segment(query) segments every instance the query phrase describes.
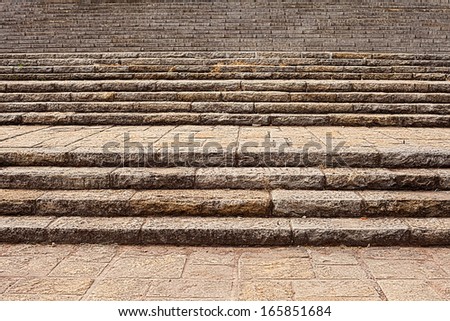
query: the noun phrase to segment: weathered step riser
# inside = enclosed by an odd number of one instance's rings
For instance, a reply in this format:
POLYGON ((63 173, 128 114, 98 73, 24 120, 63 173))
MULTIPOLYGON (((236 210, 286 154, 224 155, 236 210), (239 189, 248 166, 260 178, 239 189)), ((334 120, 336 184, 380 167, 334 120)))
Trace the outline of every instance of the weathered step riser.
POLYGON ((343 72, 339 73, 329 72, 228 72, 213 73, 209 72, 198 73, 190 72, 177 72, 127 73, 50 73, 46 74, 42 73, 27 74, 23 73, 5 74, 0 74, 0 81, 41 81, 94 80, 231 80, 235 79, 250 80, 290 80, 294 79, 303 80, 405 80, 438 81, 446 81, 450 80, 450 73, 353 73, 343 72))
POLYGON ((134 189, 138 190, 157 189, 224 189, 269 190, 277 189, 350 190, 450 190, 450 169, 401 169, 315 168, 169 168, 110 168, 38 167, 5 167, 0 169, 0 188, 9 189, 49 189, 79 190, 88 189, 134 189))
POLYGON ((313 92, 251 91, 219 92, 210 91, 204 92, 118 92, 110 91, 108 92, 78 92, 44 93, 0 93, 0 102, 89 102, 136 101, 177 101, 194 102, 198 101, 205 102, 307 102, 350 103, 450 103, 450 93, 387 93, 339 92, 335 93, 329 92, 313 92))
POLYGON ((309 114, 346 113, 409 114, 439 114, 446 115, 450 114, 450 104, 413 104, 353 103, 277 103, 229 102, 160 102, 157 101, 153 102, 36 102, 21 103, 21 102, 0 103, 0 111, 5 113, 10 112, 22 113, 29 112, 61 112, 100 113, 105 112, 109 113, 120 112, 188 112, 215 113, 219 112, 226 113, 248 114, 252 113, 265 114, 309 114))
POLYGON ((71 216, 102 217, 125 216, 139 217, 170 216, 242 217, 320 217, 324 218, 379 217, 450 217, 450 191, 433 192, 391 191, 358 191, 276 190, 271 192, 263 191, 235 190, 150 190, 143 191, 125 190, 83 190, 79 191, 59 190, 55 191, 35 190, 15 190, 8 189, 0 191, 1 215, 71 216))
POLYGON ((352 219, 235 219, 181 218, 95 218, 88 220, 78 217, 59 218, 47 217, 20 217, 0 217, 0 242, 17 243, 81 243, 108 244, 112 243, 133 245, 148 244, 218 246, 272 246, 323 245, 368 246, 415 246, 450 245, 450 231, 448 220, 436 219, 370 219, 365 221, 352 219))
POLYGON ((75 66, 98 65, 116 66, 121 65, 125 66, 134 65, 170 65, 174 66, 181 65, 215 66, 219 68, 224 65, 244 65, 289 66, 308 66, 312 65, 335 66, 417 66, 440 67, 449 67, 450 63, 449 59, 431 59, 427 60, 419 59, 402 59, 350 58, 335 59, 323 58, 302 58, 280 57, 273 56, 265 58, 193 58, 167 58, 163 57, 155 58, 118 58, 114 57, 108 58, 44 58, 35 59, 29 58, 24 59, 18 58, 5 58, 0 60, 1 66, 10 66, 19 68, 22 66, 75 66))
POLYGON ((397 150, 395 148, 378 151, 371 148, 364 148, 353 150, 344 150, 331 154, 315 149, 304 151, 300 150, 292 151, 286 150, 282 153, 249 152, 197 153, 187 151, 174 153, 173 150, 149 153, 141 152, 115 152, 110 150, 106 151, 102 148, 83 148, 73 151, 69 148, 57 148, 53 149, 45 148, 11 149, 4 148, 0 150, 0 166, 59 166, 82 167, 174 167, 178 166, 185 167, 357 167, 362 168, 366 167, 373 168, 450 168, 450 150, 444 149, 422 150, 418 148, 401 149, 397 150))
POLYGON ((304 52, 298 51, 293 52, 281 51, 185 51, 146 51, 144 52, 88 52, 84 53, 68 52, 42 53, 0 53, 0 59, 73 59, 77 58, 90 59, 111 59, 134 58, 194 58, 198 59, 239 58, 306 58, 331 59, 368 59, 423 60, 450 60, 450 54, 398 53, 355 52, 314 52, 308 51, 304 52))
POLYGON ((272 114, 265 115, 257 114, 195 113, 131 113, 44 113, 5 113, 0 116, 0 125, 235 125, 250 126, 255 125, 272 126, 384 126, 407 127, 450 127, 450 116, 442 115, 403 115, 399 114, 381 115, 353 114, 272 114))
POLYGON ((261 91, 308 92, 382 92, 387 93, 391 92, 400 93, 450 93, 450 82, 428 82, 422 81, 418 82, 386 81, 326 81, 266 80, 228 80, 220 81, 184 80, 173 81, 169 80, 151 81, 136 81, 132 80, 126 81, 105 81, 42 81, 0 82, 0 92, 7 93, 34 93, 57 92, 106 92, 110 91, 141 92, 161 92, 212 91, 217 92, 236 91, 257 92, 261 91))
POLYGON ((205 61, 204 65, 163 64, 165 63, 153 65, 121 65, 117 64, 109 65, 104 64, 84 65, 60 65, 38 66, 31 65, 23 66, 8 66, 0 65, 0 74, 48 74, 107 73, 154 73, 163 72, 172 74, 175 73, 191 73, 189 74, 202 73, 222 74, 231 73, 304 73, 321 73, 338 75, 342 73, 347 74, 357 74, 361 75, 370 74, 441 74, 448 75, 450 71, 450 67, 416 66, 376 66, 316 65, 286 66, 274 64, 275 65, 241 64, 212 64, 205 61))

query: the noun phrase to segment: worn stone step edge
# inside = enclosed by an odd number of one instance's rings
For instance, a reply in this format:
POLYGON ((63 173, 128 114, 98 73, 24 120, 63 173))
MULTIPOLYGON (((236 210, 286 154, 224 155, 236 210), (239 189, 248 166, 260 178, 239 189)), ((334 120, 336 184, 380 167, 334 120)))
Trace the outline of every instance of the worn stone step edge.
POLYGON ((433 54, 393 53, 355 52, 330 52, 318 51, 314 52, 310 51, 305 52, 297 51, 238 51, 187 51, 157 51, 135 52, 131 51, 125 52, 82 52, 52 53, 4 53, 0 54, 0 59, 20 59, 63 58, 71 59, 78 58, 92 59, 131 58, 195 58, 200 59, 223 58, 273 58, 281 57, 335 59, 368 59, 372 58, 381 59, 401 59, 424 60, 450 60, 450 54, 433 54))
POLYGON ((7 93, 76 92, 106 92, 110 91, 151 92, 160 92, 213 91, 217 92, 226 91, 237 92, 235 91, 257 92, 261 91, 307 92, 319 93, 324 92, 381 92, 386 93, 391 92, 408 93, 450 93, 450 83, 446 81, 412 81, 388 80, 384 81, 362 80, 276 80, 156 80, 100 80, 92 81, 69 80, 65 81, 0 81, 0 92, 7 93))
POLYGON ((213 102, 309 102, 354 103, 450 103, 450 93, 406 93, 362 92, 297 92, 275 91, 206 91, 200 92, 190 91, 156 92, 121 92, 109 91, 107 92, 75 92, 31 93, 0 93, 0 102, 89 102, 136 101, 213 102))
POLYGON ((410 65, 388 66, 346 65, 319 64, 301 65, 259 64, 237 64, 232 62, 227 64, 219 64, 204 62, 204 64, 176 64, 172 63, 168 64, 162 61, 158 64, 97 64, 75 65, 14 65, 6 66, 0 64, 0 74, 33 74, 38 73, 43 74, 52 73, 56 74, 73 73, 145 73, 166 72, 171 74, 179 72, 196 73, 237 73, 241 72, 260 73, 269 72, 277 73, 281 72, 286 73, 350 73, 371 74, 369 73, 404 74, 421 73, 426 74, 431 73, 444 74, 448 74, 450 68, 445 66, 410 65))
POLYGON ((450 191, 367 191, 277 190, 270 191, 230 190, 215 189, 205 190, 178 189, 160 190, 31 190, 4 189, 0 191, 0 215, 73 216, 101 216, 105 217, 122 216, 211 216, 274 217, 450 217, 450 191))
POLYGON ((131 218, 39 217, 31 216, 12 217, 0 216, 0 242, 15 243, 77 243, 109 244, 113 243, 134 245, 147 244, 213 246, 287 246, 310 245, 314 246, 329 245, 364 246, 450 246, 450 218, 433 218, 417 219, 405 218, 341 219, 290 219, 268 218, 207 218, 191 217, 131 218))
POLYGON ((174 189, 233 189, 262 190, 285 189, 342 190, 450 190, 450 168, 432 169, 397 169, 375 168, 319 168, 315 167, 297 168, 227 168, 223 167, 213 168, 193 168, 187 167, 165 168, 116 168, 94 167, 4 167, 0 168, 0 188, 7 189, 63 189, 67 190, 98 189, 174 189))
POLYGON ((68 58, 72 59, 76 58, 97 59, 103 58, 107 59, 116 58, 160 58, 195 58, 200 59, 223 58, 273 58, 282 57, 305 58, 352 59, 366 59, 370 58, 383 59, 402 59, 425 60, 450 60, 450 54, 433 54, 393 53, 355 52, 305 51, 307 52, 295 51, 202 51, 157 51, 135 52, 131 51, 125 52, 82 52, 52 53, 4 53, 0 54, 0 59, 29 59, 52 58, 68 58))
POLYGON ((234 64, 239 65, 259 65, 292 66, 324 65, 339 66, 421 66, 444 67, 450 66, 450 60, 447 55, 446 59, 389 59, 367 58, 342 58, 338 59, 322 58, 299 58, 274 56, 276 57, 242 57, 238 58, 234 57, 224 58, 169 58, 165 57, 151 58, 145 58, 141 57, 133 58, 48 58, 21 58, 17 57, 0 59, 1 66, 13 66, 17 67, 24 66, 65 66, 70 65, 74 66, 79 65, 165 65, 169 64, 176 65, 217 65, 217 66, 234 64))
POLYGON ((390 168, 450 168, 450 152, 448 148, 430 146, 429 148, 397 144, 399 145, 375 148, 369 147, 349 147, 338 150, 326 151, 323 146, 313 146, 306 150, 299 148, 285 149, 282 153, 274 151, 265 151, 261 148, 253 150, 234 149, 230 151, 224 150, 215 152, 210 150, 205 151, 164 149, 160 149, 151 151, 142 145, 142 149, 126 151, 118 142, 114 146, 92 147, 44 147, 20 148, 8 147, 0 148, 0 166, 54 166, 77 167, 217 167, 325 167, 390 168))
POLYGON ((131 73, 127 72, 79 73, 74 73, 70 72, 66 73, 18 73, 10 74, 0 73, 0 80, 5 81, 45 81, 88 80, 192 80, 230 80, 235 79, 256 80, 273 79, 286 80, 291 79, 306 80, 408 80, 431 81, 446 81, 450 80, 450 75, 448 72, 434 73, 414 72, 404 73, 377 73, 321 72, 263 72, 259 71, 253 72, 222 72, 218 73, 206 72, 176 72, 137 72, 131 73))
POLYGON ((304 103, 288 102, 198 102, 176 102, 154 101, 152 102, 16 102, 0 103, 0 109, 1 113, 14 112, 69 112, 90 113, 111 112, 194 112, 215 113, 219 112, 228 113, 256 113, 260 114, 277 113, 289 113, 293 114, 298 113, 320 114, 333 113, 370 113, 387 114, 391 113, 414 114, 442 114, 446 115, 450 114, 450 104, 446 104, 396 103, 314 103, 308 102, 304 103))
POLYGON ((450 127, 450 115, 404 114, 291 114, 264 114, 208 113, 170 113, 95 113, 50 113, 41 112, 37 113, 0 113, 0 125, 232 125, 253 126, 257 125, 268 126, 381 126, 409 127, 450 127))

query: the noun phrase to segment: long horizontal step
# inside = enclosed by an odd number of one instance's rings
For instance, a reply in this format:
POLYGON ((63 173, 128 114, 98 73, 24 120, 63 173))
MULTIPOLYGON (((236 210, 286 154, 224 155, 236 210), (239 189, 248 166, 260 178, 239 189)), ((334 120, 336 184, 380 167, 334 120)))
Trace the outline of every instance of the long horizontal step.
POLYGON ((281 57, 275 55, 271 57, 244 57, 238 58, 234 57, 226 58, 169 58, 165 57, 149 58, 141 57, 131 58, 127 57, 119 58, 114 57, 108 58, 49 58, 45 57, 39 58, 22 58, 18 57, 6 58, 0 60, 1 65, 6 66, 51 66, 82 65, 93 65, 97 64, 104 65, 174 65, 225 65, 229 64, 252 65, 279 65, 292 66, 315 65, 346 66, 421 66, 444 67, 450 66, 450 60, 447 56, 442 59, 384 59, 361 57, 353 57, 334 59, 328 57, 324 58, 309 58, 281 57))
POLYGON ((359 126, 363 125, 368 126, 423 127, 450 127, 450 115, 404 114, 341 114, 248 114, 226 113, 173 113, 169 112, 161 113, 69 113, 57 112, 51 113, 40 112, 36 113, 0 113, 0 125, 237 125, 250 126, 254 125, 271 126, 359 126))
POLYGON ((406 218, 332 219, 227 218, 174 217, 147 218, 137 218, 59 217, 61 218, 28 216, 16 217, 0 216, 0 242, 17 243, 111 243, 135 245, 144 244, 219 246, 319 245, 376 246, 393 246, 397 245, 410 246, 430 246, 435 245, 446 246, 450 245, 450 218, 424 218, 420 219, 406 218))
POLYGON ((368 59, 372 58, 379 59, 423 60, 450 60, 450 54, 434 54, 412 53, 387 53, 365 52, 314 52, 308 51, 306 52, 296 51, 205 51, 156 51, 134 52, 130 51, 126 52, 93 52, 79 53, 75 52, 47 53, 0 53, 0 59, 38 59, 47 58, 72 59, 76 58, 93 59, 109 59, 114 58, 118 59, 125 58, 194 58, 199 59, 224 58, 277 58, 281 57, 290 58, 310 58, 333 59, 368 59))
POLYGON ((0 93, 0 102, 96 102, 119 101, 178 101, 193 102, 197 101, 206 102, 326 102, 349 103, 450 103, 450 93, 402 93, 366 92, 297 92, 275 91, 205 91, 201 92, 191 91, 131 92, 123 92, 108 91, 104 92, 74 92, 30 93, 0 93))
POLYGON ((215 113, 219 112, 228 113, 257 113, 261 114, 276 113, 288 113, 292 114, 301 113, 317 114, 336 113, 369 113, 388 114, 392 113, 411 114, 442 114, 446 115, 450 114, 450 104, 397 103, 318 103, 308 102, 304 103, 292 102, 188 102, 168 102, 164 101, 144 102, 138 102, 129 101, 127 102, 16 102, 0 103, 0 112, 88 112, 94 113, 107 112, 145 112, 149 113, 154 112, 196 112, 215 113))
POLYGON ((283 190, 263 191, 210 189, 210 190, 175 189, 165 190, 52 190, 30 190, 2 189, 0 193, 0 215, 72 216, 203 216, 282 217, 450 217, 450 191, 335 191, 301 190, 283 190))
POLYGON ((234 73, 238 74, 243 72, 256 73, 332 73, 338 75, 339 73, 358 74, 364 75, 367 74, 414 74, 418 73, 429 74, 448 74, 450 67, 440 66, 428 66, 402 65, 398 66, 334 65, 285 65, 276 63, 270 64, 233 63, 232 61, 225 64, 214 64, 207 61, 200 65, 178 64, 165 64, 163 60, 158 64, 97 64, 75 65, 50 65, 46 66, 32 65, 18 65, 6 66, 2 65, 0 60, 0 74, 38 74, 93 73, 155 73, 160 72, 175 73, 179 72, 188 73, 209 73, 213 74, 230 73, 234 73))
POLYGON ((199 59, 224 58, 277 58, 281 57, 290 58, 310 58, 333 59, 389 59, 412 60, 450 60, 450 54, 401 53, 387 53, 365 52, 316 52, 308 51, 304 52, 298 51, 206 51, 187 51, 156 51, 134 52, 130 51, 126 52, 91 52, 81 53, 77 52, 45 53, 0 53, 0 59, 38 59, 47 58, 72 59, 76 58, 95 59, 109 59, 114 58, 118 59, 125 58, 194 58, 199 59))
POLYGON ((115 168, 93 167, 43 167, 6 167, 0 168, 0 188, 7 189, 60 189, 71 190, 94 189, 134 189, 139 190, 158 189, 226 189, 269 190, 277 189, 352 190, 450 190, 450 168, 432 169, 397 169, 375 168, 278 168, 274 167, 262 168, 191 168, 187 167, 169 168, 115 168))
POLYGON ((450 128, 375 127, 279 126, 198 126, 194 125, 162 126, 5 126, 0 133, 0 166, 23 166, 122 167, 167 167, 182 166, 205 167, 320 167, 423 168, 450 168, 450 147, 449 142, 450 128))
POLYGON ((86 81, 72 80, 70 81, 18 81, 0 82, 0 92, 9 93, 81 92, 123 91, 128 92, 167 92, 174 91, 178 92, 193 91, 240 91, 253 92, 274 91, 297 92, 393 92, 404 93, 408 92, 415 93, 450 93, 450 82, 446 81, 388 81, 352 80, 342 81, 334 80, 330 81, 324 80, 231 80, 160 80, 156 81, 148 80, 116 80, 86 81))
POLYGON ((12 74, 0 73, 0 81, 47 81, 90 80, 235 80, 239 79, 246 80, 290 80, 294 79, 301 80, 401 80, 434 81, 446 81, 450 80, 450 72, 434 73, 424 73, 420 72, 408 73, 358 73, 340 72, 336 73, 332 72, 286 72, 282 71, 278 72, 222 72, 218 73, 204 72, 200 73, 196 72, 176 72, 159 72, 119 73, 115 72, 93 73, 32 73, 16 73, 12 74))

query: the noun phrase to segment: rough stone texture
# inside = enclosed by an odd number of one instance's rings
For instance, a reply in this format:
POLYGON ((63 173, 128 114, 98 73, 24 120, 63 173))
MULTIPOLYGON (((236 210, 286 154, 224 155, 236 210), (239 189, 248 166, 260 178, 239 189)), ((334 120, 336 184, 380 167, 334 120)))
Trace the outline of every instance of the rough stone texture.
POLYGON ((289 189, 318 189, 322 188, 324 179, 321 171, 316 168, 199 168, 196 173, 196 188, 223 188, 246 189, 272 189, 276 188, 289 189))
POLYGON ((181 218, 174 218, 169 221, 164 218, 156 218, 148 219, 141 230, 143 244, 172 244, 203 245, 207 243, 211 245, 236 245, 244 243, 248 245, 278 245, 291 243, 291 233, 288 220, 284 219, 236 218, 201 218, 197 217, 191 218, 181 218))
POLYGON ((35 200, 46 192, 42 191, 34 190, 16 190, 12 189, 10 190, 0 190, 0 214, 15 214, 24 215, 33 213, 35 210, 35 200))
POLYGON ((249 127, 227 126, 186 126, 113 126, 57 126, 46 128, 32 126, 36 131, 30 132, 29 126, 2 126, 6 133, 9 128, 18 134, 0 141, 0 162, 5 165, 100 166, 156 166, 160 167, 185 166, 230 166, 234 164, 247 167, 287 166, 292 167, 318 166, 337 167, 382 167, 395 168, 442 167, 447 168, 450 164, 448 138, 450 134, 449 128, 434 129, 430 128, 398 128, 376 127, 369 130, 365 127, 249 127))
MULTIPOLYGON (((0 169, 0 187, 6 189, 63 189, 67 190, 98 189, 171 189, 174 185, 178 189, 245 189, 249 190, 296 189, 311 189, 362 190, 366 189, 377 190, 449 190, 450 186, 447 182, 450 176, 450 169, 388 169, 366 168, 318 168, 314 167, 302 168, 278 168, 274 167, 264 168, 226 168, 222 167, 200 168, 196 169, 184 167, 172 168, 122 168, 80 167, 5 167, 0 169)), ((25 192, 32 200, 34 193, 16 190, 10 193, 13 197, 17 197, 22 205, 26 202, 25 192)), ((12 198, 5 197, 11 202, 12 198)))
POLYGON ((363 199, 363 214, 369 216, 404 216, 417 215, 421 217, 434 216, 432 217, 448 216, 450 212, 450 193, 446 191, 436 194, 432 192, 421 192, 383 191, 360 191, 359 194, 363 199))
POLYGON ((358 246, 381 245, 386 246, 419 244, 423 246, 438 245, 445 246, 449 244, 450 227, 449 218, 308 218, 279 218, 201 217, 154 217, 145 219, 141 217, 68 217, 0 216, 1 241, 13 243, 27 242, 40 243, 44 242, 71 243, 109 243, 128 244, 205 245, 215 246, 226 245, 248 246, 293 245, 337 245, 358 246))
POLYGON ((72 216, 126 216, 129 212, 129 207, 128 202, 135 192, 131 190, 121 190, 117 191, 109 190, 84 190, 80 191, 54 191, 48 192, 37 199, 37 204, 36 215, 54 215, 61 216, 65 215, 72 216))
MULTIPOLYGON (((397 301, 401 300, 410 301, 435 301, 442 300, 442 296, 438 294, 436 290, 435 291, 429 282, 420 280, 405 280, 401 281, 395 280, 383 280, 378 282, 379 283, 388 300, 397 301)), ((443 282, 449 282, 444 280, 443 282)))
POLYGON ((292 288, 292 282, 288 281, 282 281, 278 280, 274 281, 270 280, 259 280, 257 281, 244 281, 240 283, 239 288, 239 295, 238 299, 248 301, 271 301, 292 300, 294 292, 292 288))
POLYGON ((337 298, 346 297, 351 298, 354 300, 358 300, 362 298, 366 298, 369 300, 375 300, 379 297, 373 285, 369 280, 305 280, 303 281, 293 281, 294 296, 294 300, 325 300, 329 297, 339 297, 337 298))
POLYGON ((169 255, 161 255, 157 256, 129 257, 121 258, 113 263, 115 264, 108 270, 107 275, 109 277, 129 277, 156 278, 177 278, 181 277, 186 258, 182 255, 177 256, 169 255))
POLYGON ((240 277, 245 280, 272 279, 306 279, 313 278, 314 274, 312 273, 309 260, 302 258, 290 257, 292 258, 280 258, 260 260, 254 260, 250 261, 246 260, 241 260, 240 271, 240 277))
POLYGON ((103 219, 98 217, 89 218, 79 217, 61 217, 52 222, 48 228, 48 240, 53 242, 68 243, 108 243, 131 244, 139 244, 139 233, 143 222, 143 218, 126 218, 120 217, 103 219))
POLYGON ((294 244, 302 245, 305 244, 317 245, 332 244, 337 245, 342 244, 356 246, 399 244, 408 244, 408 226, 403 221, 396 219, 339 219, 329 218, 327 219, 292 219, 292 224, 294 236, 294 244))
POLYGON ((448 300, 449 275, 444 271, 448 266, 449 248, 382 247, 356 248, 334 247, 232 248, 149 246, 85 245, 16 245, 2 243, 0 247, 0 300, 247 300, 324 300, 328 301, 341 300, 371 301, 384 300, 448 300), (104 265, 100 272, 91 267, 104 265), (68 276, 69 265, 75 267, 68 276))
POLYGON ((159 215, 208 216, 267 216, 269 213, 269 196, 267 192, 259 191, 247 191, 207 190, 203 191, 189 190, 169 190, 165 191, 139 191, 130 199, 130 210, 133 215, 159 215))
POLYGON ((273 211, 273 215, 278 216, 300 216, 311 217, 315 216, 326 217, 349 217, 361 215, 361 197, 354 192, 348 191, 297 191, 275 190, 271 193, 274 206, 273 211))
POLYGON ((44 279, 34 278, 20 280, 13 285, 9 288, 8 292, 16 294, 39 294, 76 295, 80 295, 84 294, 91 285, 93 281, 92 279, 74 278, 74 279, 63 277, 65 278, 48 278, 44 279))
MULTIPOLYGON (((5 38, 1 48, 1 52, 47 52, 146 51, 153 50, 180 51, 179 56, 174 53, 172 57, 180 56, 185 50, 256 50, 297 51, 301 50, 316 51, 343 51, 335 56, 346 59, 364 58, 364 54, 348 54, 344 52, 359 50, 379 52, 419 52, 423 53, 450 52, 446 35, 448 31, 448 2, 436 0, 424 2, 417 0, 362 2, 355 6, 353 1, 341 1, 337 3, 322 1, 314 3, 289 0, 284 2, 272 1, 269 6, 267 0, 258 0, 256 4, 245 0, 233 0, 208 2, 196 1, 185 3, 174 1, 154 1, 149 3, 144 1, 84 2, 73 1, 53 3, 18 2, 10 0, 2 2, 1 18, 4 23, 5 38), (26 21, 35 21, 32 28, 26 21), (267 25, 275 26, 268 33, 267 25), (161 24, 168 27, 161 30, 161 24), (329 25, 329 20, 337 23, 329 25), (54 21, 51 25, 45 22, 54 21), (317 7, 323 8, 318 12, 317 7)), ((137 55, 126 53, 131 59, 137 55)), ((379 54, 376 58, 383 58, 386 54, 379 54)), ((117 61, 111 58, 109 66, 117 61)))

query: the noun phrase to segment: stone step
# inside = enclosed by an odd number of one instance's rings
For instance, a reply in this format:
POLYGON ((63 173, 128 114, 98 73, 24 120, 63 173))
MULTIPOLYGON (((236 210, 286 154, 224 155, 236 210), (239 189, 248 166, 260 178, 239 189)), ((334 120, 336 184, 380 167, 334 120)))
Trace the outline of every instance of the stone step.
POLYGON ((271 191, 251 190, 226 190, 222 189, 196 190, 189 189, 141 190, 122 189, 118 190, 103 189, 99 190, 36 190, 4 189, 0 192, 1 208, 0 215, 72 216, 112 217, 117 216, 190 216, 223 217, 227 216, 240 217, 320 217, 324 218, 361 217, 450 217, 450 191, 402 191, 364 190, 360 191, 286 190, 279 189, 271 191))
POLYGON ((245 58, 307 58, 330 59, 377 59, 381 60, 385 59, 390 60, 450 60, 450 54, 397 53, 393 52, 389 53, 371 52, 315 52, 307 51, 303 52, 295 51, 202 51, 192 51, 187 50, 183 51, 156 51, 134 52, 66 52, 44 53, 35 52, 21 53, 0 53, 0 59, 102 59, 142 58, 194 58, 198 59, 245 58))
POLYGON ((203 126, 189 125, 167 126, 68 126, 9 126, 3 125, 0 137, 0 166, 43 166, 102 167, 170 167, 177 166, 200 167, 333 167, 392 168, 450 168, 450 128, 373 127, 281 126, 203 126))
POLYGON ((433 73, 448 74, 450 67, 443 66, 409 65, 387 66, 355 65, 344 65, 340 64, 336 65, 326 64, 290 65, 277 63, 255 64, 236 61, 230 61, 226 63, 215 63, 207 60, 203 60, 203 64, 179 64, 170 63, 168 64, 163 61, 157 64, 106 64, 48 65, 3 65, 0 59, 0 74, 19 73, 19 74, 50 73, 126 73, 130 72, 137 73, 171 72, 205 73, 256 72, 280 72, 303 73, 318 73, 322 72, 337 73, 358 73, 362 74, 371 73, 433 73))
MULTIPOLYGON (((450 75, 448 71, 438 73, 413 71, 409 72, 340 72, 288 72, 284 71, 272 72, 264 72, 260 71, 248 72, 209 72, 211 71, 199 72, 173 71, 168 72, 165 70, 171 68, 160 68, 165 71, 157 72, 97 72, 73 73, 68 71, 67 73, 24 73, 20 71, 16 71, 13 73, 0 73, 0 80, 5 81, 15 81, 24 80, 31 81, 36 80, 41 81, 60 80, 58 81, 75 80, 127 80, 131 79, 140 80, 216 80, 241 79, 296 79, 329 80, 412 80, 435 81, 446 81, 450 80, 450 75)), ((174 69, 178 70, 183 68, 175 67, 174 69)))
POLYGON ((10 112, 18 113, 23 112, 60 112, 91 113, 140 112, 154 113, 163 112, 171 112, 232 113, 243 114, 254 113, 263 114, 280 113, 295 114, 299 113, 308 114, 347 113, 366 113, 388 114, 392 113, 411 114, 439 114, 446 115, 450 114, 450 104, 398 103, 320 103, 307 102, 305 103, 287 102, 177 102, 154 101, 150 102, 129 101, 128 102, 17 102, 0 103, 0 111, 5 113, 10 112))
POLYGON ((416 66, 439 67, 450 67, 450 60, 448 56, 442 56, 443 59, 389 59, 367 58, 341 58, 337 59, 329 58, 304 58, 282 57, 277 56, 269 57, 256 57, 200 58, 183 58, 165 57, 151 58, 139 57, 135 58, 121 57, 99 58, 88 58, 84 57, 74 58, 23 58, 17 57, 0 59, 0 65, 5 66, 19 67, 26 66, 60 66, 115 65, 131 66, 148 65, 170 65, 175 66, 180 65, 185 66, 189 65, 200 66, 245 65, 287 66, 315 66, 319 65, 328 66, 371 66, 375 67, 382 66, 416 66))
POLYGON ((410 246, 414 245, 427 246, 437 245, 444 246, 450 245, 450 218, 371 218, 365 219, 353 218, 339 219, 301 218, 210 218, 188 217, 159 217, 145 218, 137 217, 105 218, 93 217, 70 217, 0 216, 0 242, 21 243, 112 243, 136 245, 141 244, 221 246, 256 246, 323 245, 370 246, 393 246, 397 245, 410 246))
POLYGON ((363 124, 367 126, 426 127, 450 127, 450 115, 406 114, 354 114, 350 113, 344 114, 256 114, 218 113, 199 113, 193 112, 183 113, 179 112, 149 113, 82 113, 60 112, 38 112, 36 113, 1 113, 0 118, 0 125, 243 125, 250 126, 255 125, 272 126, 359 126, 363 124))
POLYGON ((410 65, 388 66, 345 65, 317 65, 313 64, 309 65, 260 64, 257 64, 229 62, 225 64, 220 63, 216 64, 206 61, 202 64, 166 64, 162 62, 158 64, 107 64, 67 65, 51 65, 45 66, 25 65, 18 65, 9 66, 1 65, 0 59, 0 74, 49 74, 82 73, 86 74, 91 73, 115 73, 119 74, 124 73, 151 73, 164 72, 169 73, 184 72, 189 74, 202 73, 234 73, 238 74, 243 72, 252 73, 330 73, 338 74, 343 73, 364 75, 372 73, 389 74, 413 74, 417 73, 430 74, 448 74, 450 68, 443 66, 422 66, 410 65))
POLYGON ((148 92, 131 92, 100 91, 98 92, 68 92, 22 93, 0 93, 0 102, 97 102, 120 101, 178 101, 193 102, 197 101, 204 102, 321 102, 344 103, 441 103, 450 104, 450 93, 425 93, 403 92, 399 93, 371 92, 298 92, 276 91, 174 91, 148 92))
POLYGON ((344 92, 399 93, 450 93, 450 82, 446 81, 388 81, 354 80, 343 81, 335 80, 307 80, 206 80, 161 80, 157 81, 139 80, 116 80, 86 81, 73 80, 69 81, 16 81, 0 82, 0 93, 35 93, 58 92, 145 92, 201 92, 205 91, 220 92, 231 92, 242 91, 251 93, 256 92, 276 92, 305 93, 336 92, 340 93, 344 92))
POLYGON ((257 168, 192 168, 188 167, 166 168, 116 168, 94 167, 43 167, 6 167, 0 168, 0 188, 9 189, 81 190, 86 189, 133 189, 137 190, 160 189, 218 189, 269 190, 279 189, 290 190, 294 189, 337 190, 450 190, 450 168, 432 169, 397 169, 375 168, 319 168, 315 167, 297 168, 279 168, 275 167, 257 168))

